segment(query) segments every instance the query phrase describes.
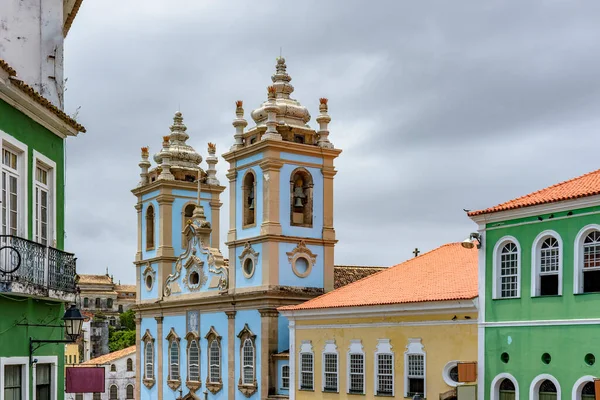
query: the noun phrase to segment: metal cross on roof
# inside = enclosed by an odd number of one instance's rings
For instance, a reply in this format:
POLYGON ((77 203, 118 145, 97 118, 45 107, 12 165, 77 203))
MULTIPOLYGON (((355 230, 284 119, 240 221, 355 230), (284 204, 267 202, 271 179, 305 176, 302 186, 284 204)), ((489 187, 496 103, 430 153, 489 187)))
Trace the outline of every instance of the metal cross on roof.
POLYGON ((416 257, 420 254, 420 250, 418 248, 414 248, 416 249, 413 251, 414 256, 416 257))

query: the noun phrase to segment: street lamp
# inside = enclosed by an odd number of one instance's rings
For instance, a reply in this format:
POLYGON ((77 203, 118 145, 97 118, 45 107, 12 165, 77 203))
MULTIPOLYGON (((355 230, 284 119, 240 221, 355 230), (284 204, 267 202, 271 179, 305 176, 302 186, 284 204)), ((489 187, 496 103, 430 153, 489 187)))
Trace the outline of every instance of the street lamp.
POLYGON ((73 304, 66 310, 62 319, 64 322, 65 334, 70 339, 62 340, 41 340, 30 338, 29 342, 30 356, 30 365, 32 362, 34 352, 44 344, 55 343, 72 343, 76 341, 80 335, 84 319, 85 319, 77 307, 73 304))

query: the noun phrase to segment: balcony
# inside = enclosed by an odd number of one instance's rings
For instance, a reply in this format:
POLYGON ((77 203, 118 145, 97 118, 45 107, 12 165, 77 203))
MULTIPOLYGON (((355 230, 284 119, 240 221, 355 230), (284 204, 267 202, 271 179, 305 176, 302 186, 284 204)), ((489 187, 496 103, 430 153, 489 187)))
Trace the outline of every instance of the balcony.
POLYGON ((74 254, 64 252, 20 237, 8 235, 0 235, 0 292, 58 299, 65 301, 72 300, 76 291, 76 259, 74 254))

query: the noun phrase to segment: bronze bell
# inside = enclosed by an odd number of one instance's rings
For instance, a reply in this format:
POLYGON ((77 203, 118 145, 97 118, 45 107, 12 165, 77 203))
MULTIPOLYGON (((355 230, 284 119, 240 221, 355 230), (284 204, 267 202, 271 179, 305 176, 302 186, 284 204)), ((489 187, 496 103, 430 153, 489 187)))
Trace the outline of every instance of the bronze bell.
POLYGON ((295 202, 294 206, 297 207, 303 207, 302 199, 299 197, 295 197, 295 202))
POLYGON ((254 197, 253 199, 252 197, 251 202, 249 206, 249 210, 254 210, 254 197))

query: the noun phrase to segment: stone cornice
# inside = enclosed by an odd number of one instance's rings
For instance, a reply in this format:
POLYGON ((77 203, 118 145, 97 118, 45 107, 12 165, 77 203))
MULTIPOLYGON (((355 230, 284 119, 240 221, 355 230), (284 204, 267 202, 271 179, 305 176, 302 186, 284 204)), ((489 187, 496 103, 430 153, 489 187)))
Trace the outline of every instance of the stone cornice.
MULTIPOLYGON (((131 190, 132 193, 137 196, 141 196, 148 193, 162 189, 181 189, 195 191, 197 190, 197 183, 193 182, 174 180, 157 180, 146 185, 137 187, 131 190)), ((202 192, 221 193, 226 189, 226 186, 202 184, 202 192)))
POLYGON ((289 236, 285 236, 264 234, 257 236, 251 238, 239 239, 231 241, 225 243, 226 246, 233 246, 244 245, 247 241, 251 244, 264 242, 269 241, 292 243, 296 244, 303 240, 307 245, 311 245, 334 246, 337 242, 337 240, 330 240, 318 238, 312 238, 289 236))
POLYGON ((141 203, 136 203, 134 207, 138 212, 141 212, 143 207, 143 204, 141 203))
POLYGON ((278 170, 282 168, 284 164, 284 162, 279 159, 263 159, 259 164, 260 168, 264 171, 266 172, 267 171, 278 170))
POLYGON ((275 309, 258 309, 260 316, 265 318, 272 317, 277 317, 279 316, 279 312, 275 309))
POLYGON ((226 314, 228 319, 234 319, 235 317, 237 312, 235 311, 226 311, 225 314, 226 314))
POLYGON ((175 196, 168 194, 161 194, 157 196, 156 199, 159 205, 167 204, 171 204, 174 202, 175 198, 175 196))
POLYGON ((223 158, 230 163, 236 159, 243 158, 262 152, 266 149, 274 149, 286 152, 325 158, 335 158, 343 151, 340 149, 328 149, 313 145, 302 144, 286 141, 279 141, 265 140, 247 147, 245 147, 222 154, 223 158))

